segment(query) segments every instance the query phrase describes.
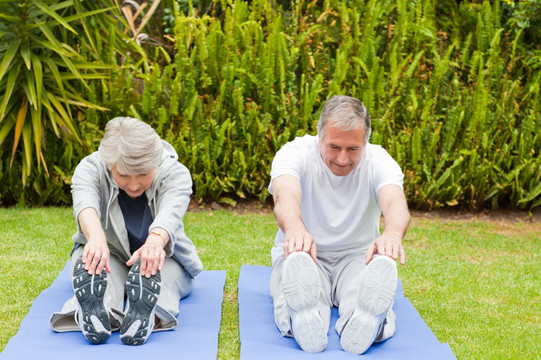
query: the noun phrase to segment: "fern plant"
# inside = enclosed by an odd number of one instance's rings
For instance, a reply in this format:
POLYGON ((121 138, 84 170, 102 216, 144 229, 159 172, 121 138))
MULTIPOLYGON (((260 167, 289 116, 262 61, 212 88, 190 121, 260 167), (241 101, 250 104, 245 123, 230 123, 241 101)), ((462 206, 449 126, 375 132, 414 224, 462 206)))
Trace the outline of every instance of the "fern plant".
MULTIPOLYGON (((278 149, 296 136, 314 134, 319 113, 326 99, 335 94, 347 94, 363 100, 373 118, 372 142, 386 147, 405 172, 405 191, 412 208, 459 206, 471 209, 510 206, 524 210, 541 205, 541 108, 539 98, 541 83, 541 56, 534 27, 538 22, 536 2, 427 0, 413 2, 336 0, 316 1, 251 0, 205 1, 150 0, 138 3, 145 8, 137 13, 121 7, 117 0, 65 1, 56 4, 40 0, 26 7, 44 2, 64 20, 64 24, 42 10, 31 13, 54 30, 56 40, 77 51, 68 57, 83 79, 70 74, 62 56, 51 53, 63 76, 64 91, 109 109, 108 113, 64 98, 54 77, 47 84, 47 91, 56 91, 56 97, 80 133, 83 149, 73 140, 63 147, 50 145, 57 139, 47 111, 39 120, 47 131, 41 142, 48 144, 44 157, 55 159, 54 176, 45 181, 33 181, 31 191, 64 199, 58 187, 68 185, 74 162, 96 147, 104 124, 113 116, 134 116, 148 122, 174 146, 194 178, 195 198, 233 203, 238 196, 266 198, 271 160, 278 149), (91 69, 90 64, 118 64, 114 71, 91 69), (134 33, 152 34, 152 44, 133 37, 134 33)), ((0 170, 9 168, 19 113, 25 98, 5 108, 11 114, 0 121, 5 141, 0 151, 0 170)), ((0 197, 18 187, 13 178, 0 172, 0 197)), ((0 81, 0 101, 15 94, 3 91, 16 61, 11 60, 0 81)), ((9 31, 0 32, 0 51, 5 55, 9 44, 17 40, 9 31)), ((12 164, 26 157, 21 139, 12 164)), ((16 91, 30 99, 30 88, 27 84, 16 91)), ((58 132, 65 135, 71 127, 55 122, 58 132)), ((23 55, 15 55, 21 68, 26 69, 23 55)), ((19 122, 22 140, 28 123, 19 122)), ((16 23, 14 15, 1 25, 16 23)), ((44 48, 38 46, 33 51, 40 55, 44 48)), ((9 2, 13 13, 20 8, 9 2)), ((4 9, 9 3, 0 0, 4 9)))

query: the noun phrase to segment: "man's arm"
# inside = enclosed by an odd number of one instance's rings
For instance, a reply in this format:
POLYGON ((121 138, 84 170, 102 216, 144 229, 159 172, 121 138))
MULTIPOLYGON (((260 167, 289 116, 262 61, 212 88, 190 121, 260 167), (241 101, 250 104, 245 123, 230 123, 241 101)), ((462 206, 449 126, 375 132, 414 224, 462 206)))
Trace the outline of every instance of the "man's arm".
POLYGON ((284 243, 284 256, 286 257, 291 253, 298 251, 303 251, 310 254, 312 258, 316 261, 316 254, 317 256, 316 246, 311 235, 307 230, 303 222, 300 207, 302 196, 302 191, 299 179, 291 175, 282 175, 275 178, 272 183, 274 206, 274 213, 280 227, 285 234, 284 243))
POLYGON ((410 220, 410 215, 408 209, 407 202, 402 188, 396 185, 385 185, 380 190, 378 195, 381 209, 384 219, 384 228, 383 232, 369 248, 366 257, 367 264, 371 261, 374 254, 386 255, 396 260, 400 257, 400 263, 405 265, 405 252, 402 244, 402 240, 406 233, 410 220))

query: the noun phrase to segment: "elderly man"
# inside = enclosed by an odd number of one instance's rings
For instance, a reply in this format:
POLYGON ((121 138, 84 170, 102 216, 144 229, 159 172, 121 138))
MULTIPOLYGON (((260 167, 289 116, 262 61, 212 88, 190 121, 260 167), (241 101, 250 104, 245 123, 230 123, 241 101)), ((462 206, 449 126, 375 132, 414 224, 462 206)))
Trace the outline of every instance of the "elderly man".
POLYGON ((324 105, 318 124, 318 135, 297 138, 280 149, 273 160, 269 190, 274 199, 274 212, 280 228, 275 238, 275 246, 272 250, 272 271, 270 290, 274 305, 275 321, 283 336, 293 336, 304 351, 316 353, 325 350, 332 306, 338 307, 339 315, 335 329, 341 337, 342 348, 351 353, 362 354, 376 341, 384 341, 393 335, 395 330, 395 316, 392 309, 397 283, 397 258, 404 265, 405 255, 402 243, 410 218, 402 186, 403 174, 399 166, 382 147, 368 143, 371 131, 369 112, 359 100, 346 96, 334 96, 324 105), (380 215, 384 216, 384 231, 380 233, 380 215))

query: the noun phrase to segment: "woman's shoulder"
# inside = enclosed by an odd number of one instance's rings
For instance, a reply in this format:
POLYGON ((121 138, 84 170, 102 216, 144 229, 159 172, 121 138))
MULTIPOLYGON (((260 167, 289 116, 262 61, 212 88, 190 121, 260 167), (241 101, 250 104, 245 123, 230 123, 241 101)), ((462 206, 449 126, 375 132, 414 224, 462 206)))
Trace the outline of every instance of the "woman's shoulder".
POLYGON ((104 162, 102 160, 100 156, 98 151, 96 151, 92 153, 83 158, 79 163, 77 167, 78 168, 80 169, 85 168, 94 168, 105 171, 106 170, 106 166, 104 162))

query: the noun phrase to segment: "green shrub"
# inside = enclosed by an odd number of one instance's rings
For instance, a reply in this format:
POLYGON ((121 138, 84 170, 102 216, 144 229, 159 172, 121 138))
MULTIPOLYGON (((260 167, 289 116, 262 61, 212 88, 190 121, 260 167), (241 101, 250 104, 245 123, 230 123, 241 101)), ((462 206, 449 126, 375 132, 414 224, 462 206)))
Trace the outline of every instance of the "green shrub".
POLYGON ((2 0, 0 5, 0 132, 2 179, 0 202, 9 205, 16 202, 20 204, 61 204, 70 203, 69 182, 71 171, 88 147, 88 141, 82 142, 81 131, 85 129, 79 122, 84 120, 87 112, 106 110, 95 96, 90 99, 81 94, 90 91, 94 81, 108 78, 110 70, 116 67, 116 56, 126 56, 126 52, 137 48, 111 25, 116 22, 109 11, 115 9, 115 2, 111 0, 85 2, 81 0, 67 1, 38 0, 8 1, 2 0))
MULTIPOLYGON (((417 208, 461 206, 469 209, 507 207, 529 209, 541 205, 541 152, 539 91, 541 79, 541 54, 538 43, 529 42, 539 38, 536 16, 539 12, 536 2, 466 2, 425 0, 414 2, 377 1, 271 2, 261 0, 224 2, 185 2, 163 1, 144 31, 162 37, 139 45, 120 61, 115 59, 119 67, 107 77, 93 81, 81 93, 93 103, 111 109, 106 113, 91 108, 77 121, 81 129, 82 152, 87 153, 96 147, 104 123, 116 115, 136 116, 152 124, 163 137, 173 144, 193 175, 196 198, 232 202, 237 198, 252 197, 266 198, 270 167, 274 154, 286 141, 307 133, 314 134, 319 112, 326 99, 335 94, 346 94, 362 99, 374 118, 371 142, 383 145, 401 165, 406 176, 405 189, 411 206, 417 208)), ((119 21, 115 30, 122 33, 128 26, 119 21)), ((71 174, 72 168, 68 164, 63 174, 71 174)))
POLYGON ((20 156, 23 187, 37 164, 39 172, 42 165, 47 173, 47 165, 44 160, 43 151, 46 144, 42 144, 42 137, 50 132, 61 138, 73 141, 80 141, 74 122, 74 111, 83 107, 89 107, 101 110, 105 109, 80 97, 76 83, 87 87, 87 80, 104 77, 98 70, 108 67, 95 61, 89 62, 72 46, 80 42, 76 38, 79 34, 69 23, 83 20, 91 14, 78 10, 73 16, 70 12, 71 3, 67 1, 35 0, 17 2, 7 1, 0 2, 0 31, 2 42, 0 49, 2 60, 0 64, 0 91, 3 95, 0 104, 0 144, 4 143, 6 137, 12 136, 9 142, 12 148, 10 167, 18 152, 20 156), (22 150, 18 145, 22 141, 22 150))

